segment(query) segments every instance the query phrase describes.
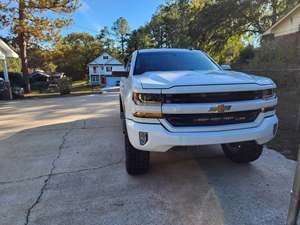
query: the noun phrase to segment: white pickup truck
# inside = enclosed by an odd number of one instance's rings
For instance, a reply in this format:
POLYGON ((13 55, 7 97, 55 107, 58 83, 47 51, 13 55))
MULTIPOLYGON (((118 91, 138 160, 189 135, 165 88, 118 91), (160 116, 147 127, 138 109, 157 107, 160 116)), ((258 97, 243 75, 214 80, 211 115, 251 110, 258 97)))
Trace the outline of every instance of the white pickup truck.
POLYGON ((222 144, 225 155, 233 161, 239 163, 248 163, 259 158, 263 149, 263 145, 271 140, 276 134, 278 126, 278 119, 275 113, 275 108, 277 104, 277 97, 275 93, 276 86, 271 79, 237 72, 226 71, 202 51, 179 49, 148 49, 134 52, 128 65, 128 73, 124 74, 120 84, 120 110, 123 123, 123 129, 125 137, 126 163, 127 172, 132 175, 147 173, 149 166, 150 152, 165 152, 177 146, 193 146, 217 144, 222 144))

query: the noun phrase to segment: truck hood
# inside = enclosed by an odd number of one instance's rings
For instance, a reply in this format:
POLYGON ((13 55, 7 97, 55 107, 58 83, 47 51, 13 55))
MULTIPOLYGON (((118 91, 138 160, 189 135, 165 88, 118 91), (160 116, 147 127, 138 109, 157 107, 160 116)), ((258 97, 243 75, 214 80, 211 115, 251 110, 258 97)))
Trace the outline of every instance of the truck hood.
POLYGON ((256 76, 238 72, 226 71, 176 71, 164 72, 147 72, 141 75, 138 75, 137 78, 141 84, 144 89, 166 89, 178 86, 192 86, 215 85, 222 85, 226 84, 230 85, 235 84, 249 84, 268 85, 273 84, 272 80, 268 78, 256 76))

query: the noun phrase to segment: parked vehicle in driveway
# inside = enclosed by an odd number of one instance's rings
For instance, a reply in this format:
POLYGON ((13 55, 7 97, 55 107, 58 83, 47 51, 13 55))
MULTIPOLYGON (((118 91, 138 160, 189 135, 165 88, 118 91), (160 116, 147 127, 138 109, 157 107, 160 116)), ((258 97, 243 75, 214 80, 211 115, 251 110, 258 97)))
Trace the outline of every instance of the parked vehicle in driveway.
POLYGON ((0 92, 5 90, 5 83, 4 79, 0 77, 0 92))
POLYGON ((16 86, 12 88, 12 93, 14 98, 23 98, 25 93, 24 90, 24 89, 25 88, 16 86))
POLYGON ((5 83, 4 79, 0 77, 0 99, 3 99, 4 98, 4 94, 6 93, 4 93, 6 89, 5 83))
MULTIPOLYGON (((9 76, 10 82, 12 89, 13 98, 20 98, 24 97, 24 88, 25 84, 21 73, 9 72, 9 76)), ((7 84, 5 84, 4 80, 4 76, 3 72, 0 72, 0 92, 1 98, 5 99, 9 98, 6 96, 9 95, 7 84)))
MULTIPOLYGON (((8 98, 9 92, 9 90, 7 84, 6 85, 4 81, 1 77, 0 79, 0 100, 5 99, 6 101, 9 97, 8 98)), ((24 88, 20 87, 12 87, 12 94, 14 99, 19 98, 23 98, 24 96, 24 88)))
POLYGON ((149 168, 150 152, 165 152, 177 146, 193 146, 217 144, 221 144, 225 155, 233 161, 239 163, 246 163, 258 160, 263 150, 263 145, 273 139, 277 132, 278 120, 274 110, 278 100, 275 93, 276 85, 271 79, 232 71, 226 71, 209 57, 206 53, 196 50, 172 49, 152 49, 148 50, 140 50, 133 53, 128 71, 122 79, 120 86, 120 108, 125 138, 126 162, 127 173, 134 175, 146 173, 149 168))

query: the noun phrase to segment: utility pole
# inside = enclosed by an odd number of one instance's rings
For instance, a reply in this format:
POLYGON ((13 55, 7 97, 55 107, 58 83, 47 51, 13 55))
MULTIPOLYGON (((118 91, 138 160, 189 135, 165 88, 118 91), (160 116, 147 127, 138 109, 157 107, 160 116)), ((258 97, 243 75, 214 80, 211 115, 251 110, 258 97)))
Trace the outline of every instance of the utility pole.
POLYGON ((293 188, 291 193, 291 197, 289 210, 288 214, 287 225, 297 225, 298 215, 299 217, 300 201, 300 149, 299 149, 297 166, 296 169, 294 180, 293 188))

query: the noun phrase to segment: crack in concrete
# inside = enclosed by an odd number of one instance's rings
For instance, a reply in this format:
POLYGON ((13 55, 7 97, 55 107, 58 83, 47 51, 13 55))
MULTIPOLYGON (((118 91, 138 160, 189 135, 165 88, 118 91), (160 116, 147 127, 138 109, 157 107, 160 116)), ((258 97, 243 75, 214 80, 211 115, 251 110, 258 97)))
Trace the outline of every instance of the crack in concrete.
MULTIPOLYGON (((71 174, 83 172, 93 171, 97 170, 102 169, 120 164, 123 160, 123 158, 120 159, 120 160, 104 165, 96 167, 92 167, 75 170, 68 171, 64 171, 55 173, 52 174, 52 177, 67 174, 71 174)), ((48 176, 48 174, 45 174, 43 175, 32 177, 16 180, 8 181, 4 181, 0 182, 0 185, 3 185, 20 183, 28 181, 32 181, 43 178, 48 176)))
MULTIPOLYGON (((43 129, 34 131, 32 130, 23 130, 17 133, 22 134, 26 134, 37 133, 53 131, 62 131, 66 129, 64 128, 55 128, 51 129, 43 129)), ((90 130, 97 129, 114 128, 120 128, 120 126, 118 125, 113 125, 111 126, 96 126, 92 127, 84 126, 76 128, 76 127, 71 129, 74 130, 86 130, 84 129, 90 130)), ((10 133, 14 133, 16 132, 12 132, 10 133)))
POLYGON ((73 129, 68 129, 70 130, 66 131, 62 138, 62 141, 59 147, 57 155, 51 164, 51 168, 47 177, 44 181, 44 183, 42 187, 36 200, 35 201, 27 211, 26 214, 26 220, 24 224, 24 225, 28 225, 29 223, 30 216, 32 211, 39 203, 50 180, 56 167, 56 162, 60 157, 62 153, 62 148, 63 150, 66 140, 66 138, 72 130, 73 129))
POLYGON ((66 171, 55 173, 52 175, 55 176, 67 174, 79 173, 82 172, 93 171, 106 168, 120 164, 123 160, 123 158, 121 158, 121 159, 115 162, 110 163, 102 166, 97 167, 93 167, 87 168, 71 171, 66 171))

